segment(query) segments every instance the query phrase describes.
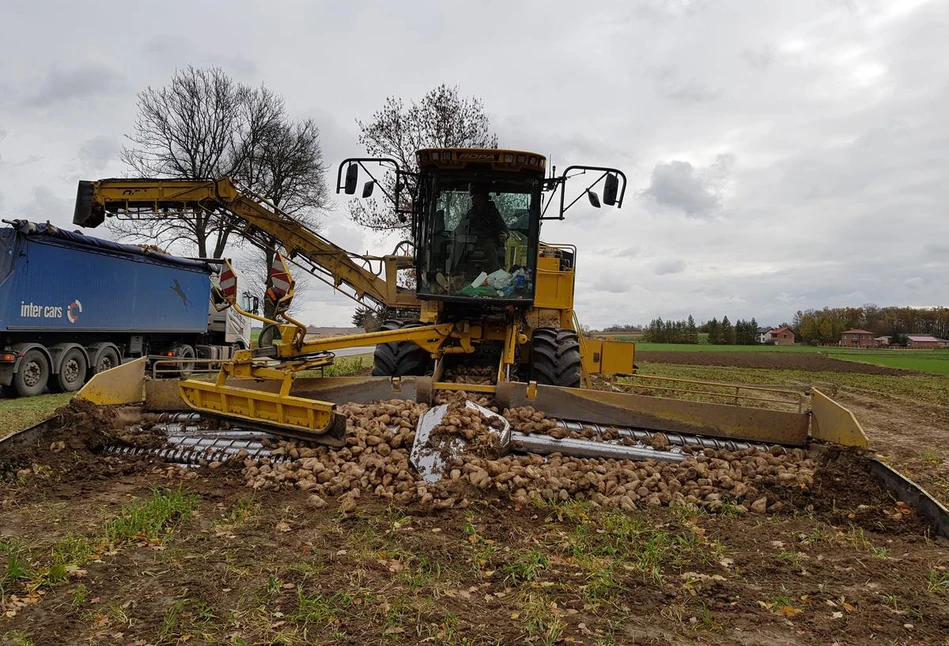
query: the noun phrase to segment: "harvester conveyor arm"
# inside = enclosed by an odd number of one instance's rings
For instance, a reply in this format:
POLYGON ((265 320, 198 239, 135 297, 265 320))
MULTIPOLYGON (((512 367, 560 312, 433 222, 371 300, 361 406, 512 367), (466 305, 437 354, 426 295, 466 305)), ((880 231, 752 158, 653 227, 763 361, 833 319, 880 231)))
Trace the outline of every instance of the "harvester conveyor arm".
POLYGON ((418 303, 412 290, 396 287, 395 276, 389 276, 389 266, 403 268, 411 266, 411 259, 398 257, 379 258, 354 255, 337 246, 261 198, 244 192, 228 177, 216 180, 136 179, 106 179, 93 182, 80 182, 74 224, 94 227, 101 223, 107 213, 134 213, 149 212, 153 218, 164 212, 197 209, 208 211, 221 208, 242 223, 237 231, 253 243, 262 244, 253 237, 256 230, 275 240, 292 260, 298 255, 312 264, 311 273, 338 288, 343 283, 353 290, 356 301, 370 300, 375 306, 402 307, 417 307, 418 303), (381 260, 385 262, 388 282, 359 261, 381 260))
MULTIPOLYGON (((424 350, 434 352, 440 348, 444 351, 452 351, 442 347, 446 340, 452 337, 456 327, 453 322, 440 324, 374 332, 361 334, 334 336, 309 340, 305 340, 299 350, 287 345, 276 345, 279 358, 286 352, 288 357, 315 354, 339 349, 382 344, 396 342, 412 342, 424 350)), ((469 336, 465 335, 457 335, 460 344, 467 352, 471 352, 469 336)))

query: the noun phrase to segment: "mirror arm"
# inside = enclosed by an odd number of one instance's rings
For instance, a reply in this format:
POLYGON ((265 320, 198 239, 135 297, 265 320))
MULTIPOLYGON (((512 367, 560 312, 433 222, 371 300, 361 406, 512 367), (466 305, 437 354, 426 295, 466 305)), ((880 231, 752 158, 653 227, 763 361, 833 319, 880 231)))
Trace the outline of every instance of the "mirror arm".
MULTIPOLYGON (((564 213, 575 204, 583 197, 590 192, 591 189, 605 177, 608 173, 604 172, 600 176, 585 189, 568 205, 564 206, 565 198, 565 191, 561 191, 561 208, 560 219, 563 219, 564 213)), ((566 179, 566 170, 563 177, 566 179)))

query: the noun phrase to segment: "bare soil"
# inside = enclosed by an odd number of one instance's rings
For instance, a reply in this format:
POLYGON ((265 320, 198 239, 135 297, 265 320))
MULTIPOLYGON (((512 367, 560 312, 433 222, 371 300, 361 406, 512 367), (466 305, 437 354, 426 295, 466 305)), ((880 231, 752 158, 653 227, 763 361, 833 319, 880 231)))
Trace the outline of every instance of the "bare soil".
POLYGON ((82 431, 82 411, 76 413, 77 440, 66 450, 17 456, 31 466, 0 487, 0 539, 28 546, 31 575, 4 585, 0 622, 0 643, 235 644, 419 644, 828 644, 837 643, 944 644, 949 631, 949 542, 934 538, 911 510, 896 504, 867 472, 865 456, 849 451, 826 450, 810 487, 783 487, 772 494, 786 504, 774 514, 707 513, 694 508, 641 506, 630 511, 598 509, 577 501, 516 505, 489 490, 466 509, 391 504, 367 492, 356 500, 346 494, 318 506, 306 490, 248 490, 239 468, 180 470, 147 460, 129 461, 94 454, 101 434, 111 433, 112 419, 82 431), (110 547, 102 543, 103 529, 131 500, 146 500, 166 487, 199 496, 197 511, 160 540, 133 540, 110 547), (41 574, 78 539, 96 548, 78 560, 63 581, 52 581, 41 574))
POLYGON ((744 368, 782 369, 816 372, 836 372, 896 376, 919 373, 913 371, 835 359, 816 353, 750 352, 709 352, 647 351, 636 351, 636 362, 739 367, 744 368))

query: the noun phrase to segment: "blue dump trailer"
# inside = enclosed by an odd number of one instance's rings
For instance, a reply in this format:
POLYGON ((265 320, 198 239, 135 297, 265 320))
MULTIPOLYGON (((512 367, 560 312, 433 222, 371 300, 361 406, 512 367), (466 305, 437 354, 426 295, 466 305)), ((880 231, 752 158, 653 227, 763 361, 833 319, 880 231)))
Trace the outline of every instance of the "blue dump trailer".
POLYGON ((67 392, 78 390, 92 375, 131 359, 143 356, 222 359, 249 343, 249 325, 240 317, 211 313, 211 286, 217 270, 206 262, 176 257, 155 250, 103 240, 48 225, 16 220, 0 230, 0 383, 4 396, 32 396, 46 391, 67 392))

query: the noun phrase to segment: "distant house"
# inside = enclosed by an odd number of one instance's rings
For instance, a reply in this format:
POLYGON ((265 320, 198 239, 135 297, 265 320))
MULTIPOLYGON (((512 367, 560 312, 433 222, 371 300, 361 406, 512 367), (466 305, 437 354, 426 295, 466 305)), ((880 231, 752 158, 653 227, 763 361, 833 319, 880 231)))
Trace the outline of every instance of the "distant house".
POLYGON ((882 335, 884 336, 875 337, 874 341, 878 347, 888 347, 891 343, 892 337, 887 335, 882 335))
POLYGON ((780 327, 771 330, 770 333, 771 341, 773 341, 775 345, 794 345, 795 341, 795 335, 788 327, 780 327))
POLYGON ((911 349, 937 349, 942 347, 940 340, 933 336, 927 335, 907 335, 907 347, 911 349))
POLYGON ((758 343, 764 344, 771 340, 771 334, 772 328, 768 327, 759 327, 757 330, 758 343))
POLYGON ((873 333, 862 329, 851 329, 841 333, 839 345, 843 347, 870 348, 876 346, 873 333))

